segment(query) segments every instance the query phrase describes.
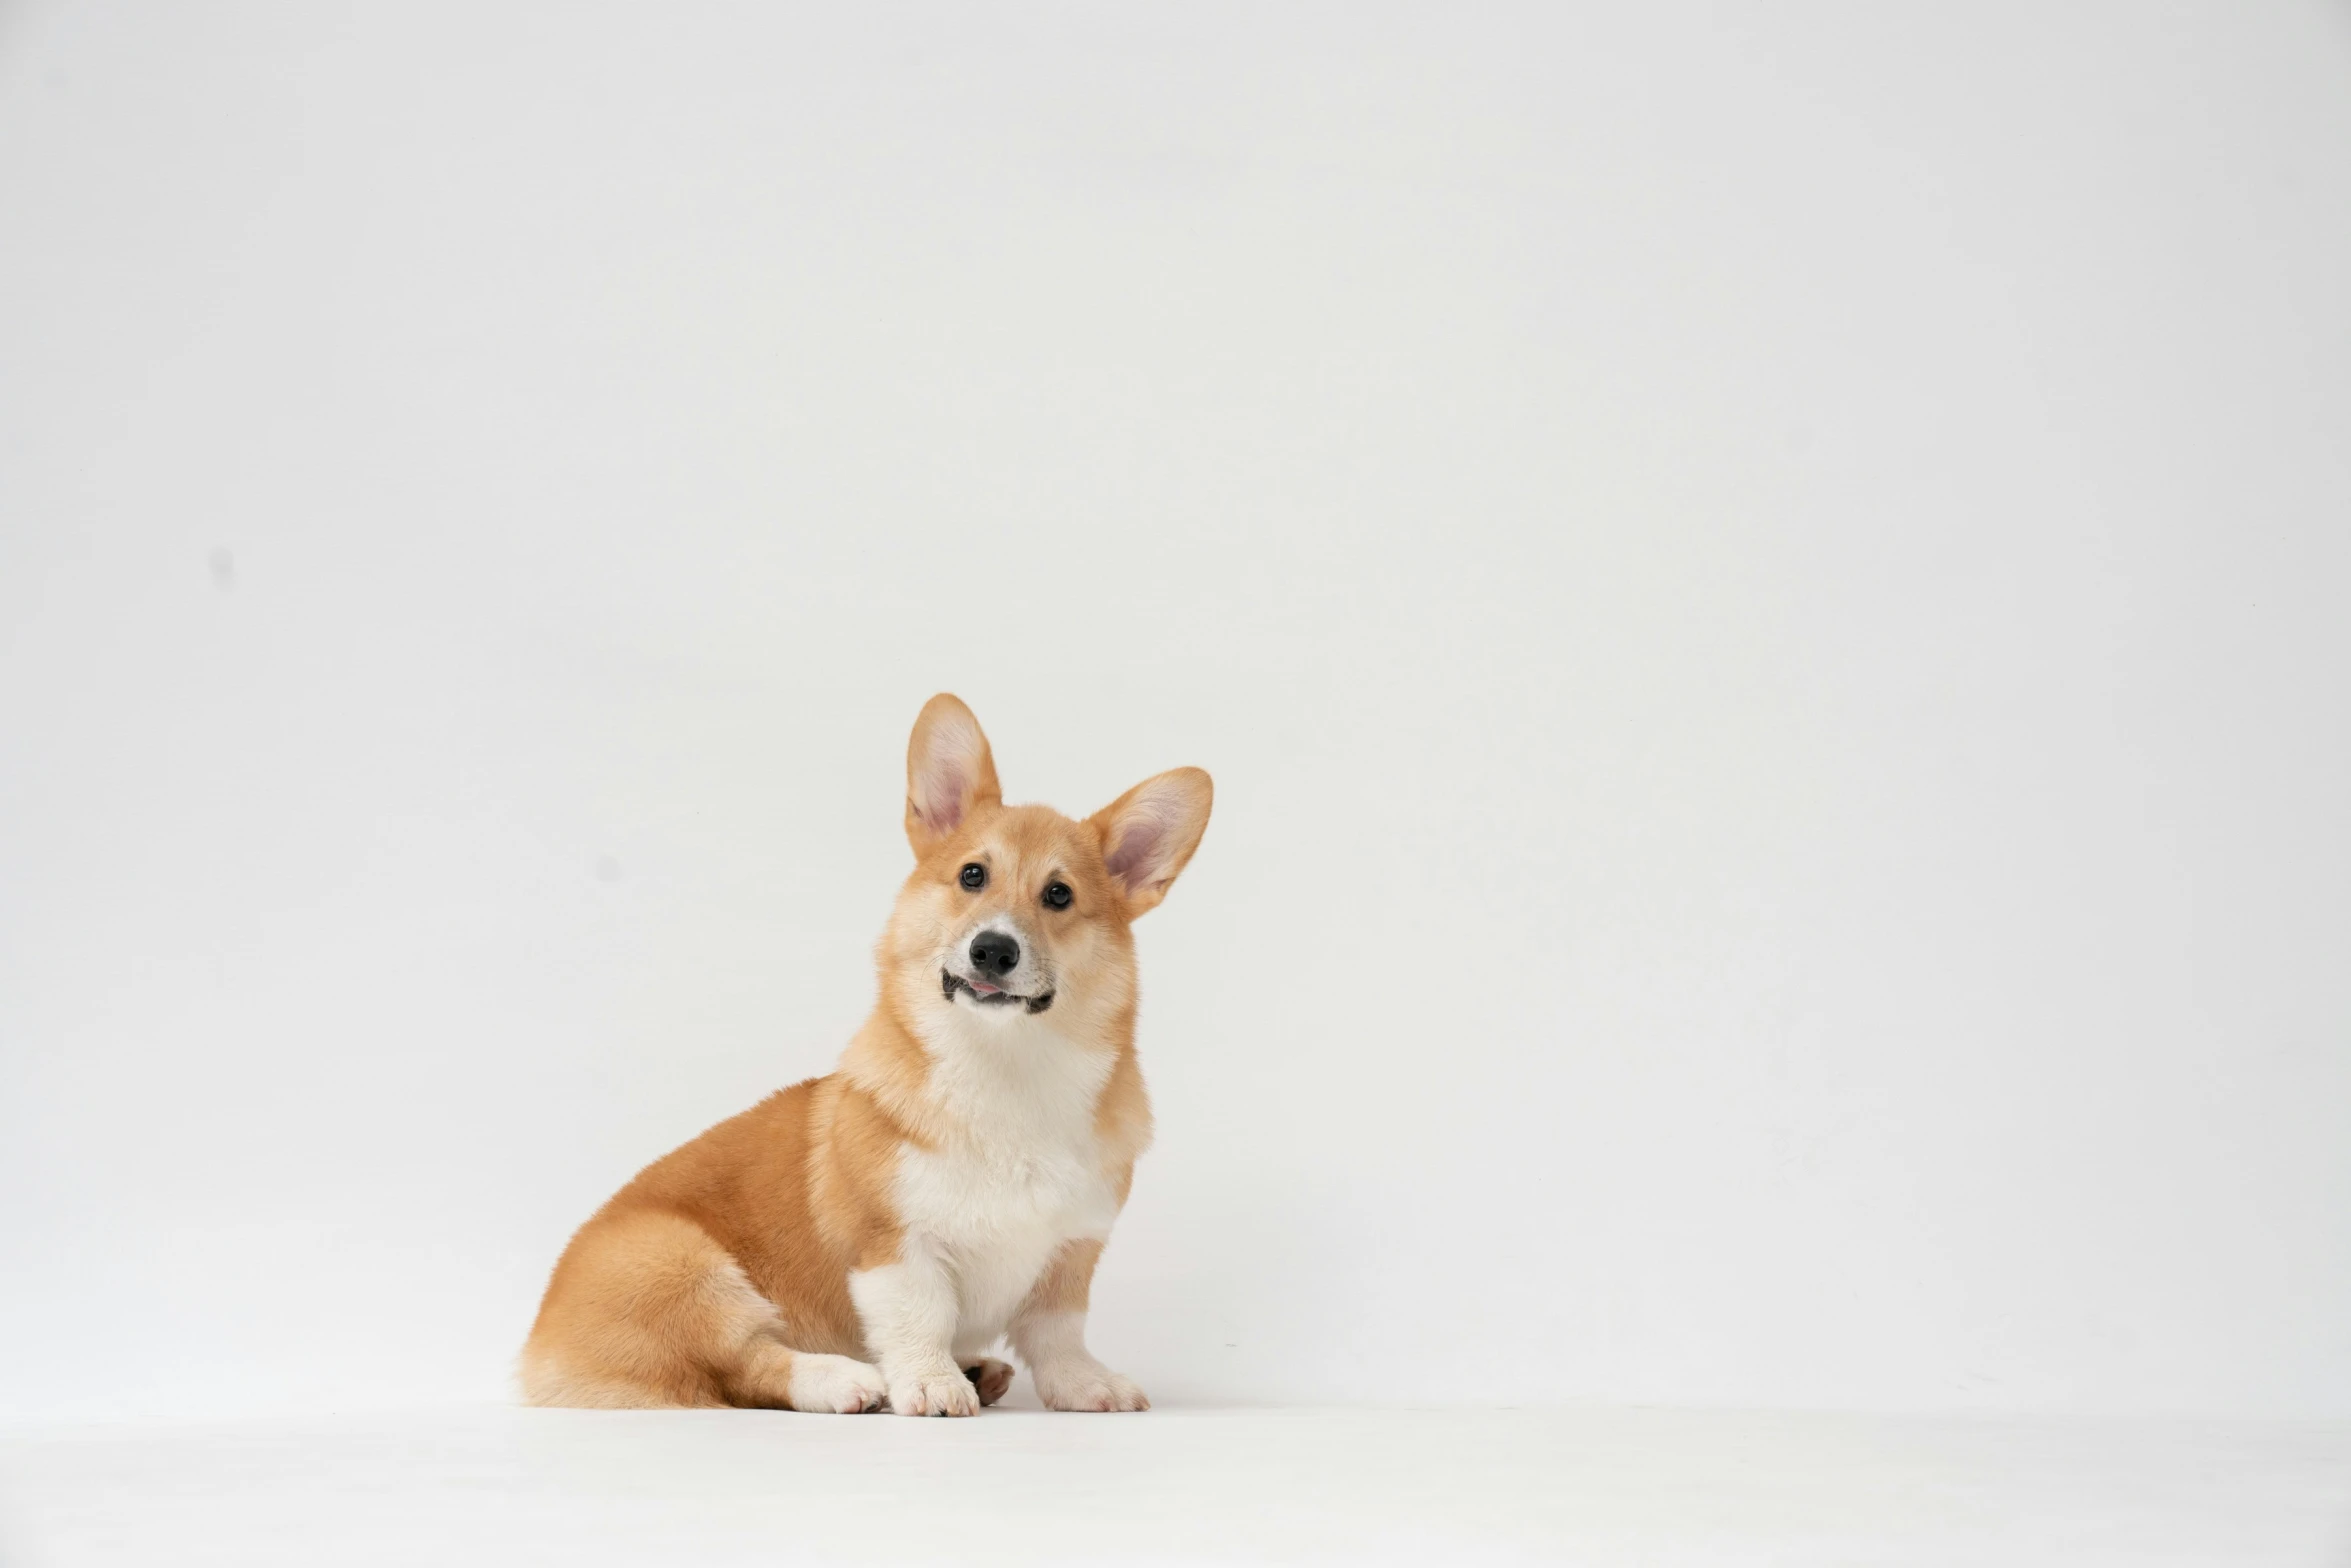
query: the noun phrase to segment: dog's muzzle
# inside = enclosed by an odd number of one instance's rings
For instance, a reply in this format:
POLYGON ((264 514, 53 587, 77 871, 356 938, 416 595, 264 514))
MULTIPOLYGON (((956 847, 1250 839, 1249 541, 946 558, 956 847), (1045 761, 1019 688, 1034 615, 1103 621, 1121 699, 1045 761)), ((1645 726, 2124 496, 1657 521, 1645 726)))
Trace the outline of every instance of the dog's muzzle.
POLYGON ((942 969, 942 995, 951 1005, 959 991, 970 995, 975 1004, 985 1007, 1008 1007, 1019 1003, 1030 1014, 1042 1013, 1052 1005, 1056 993, 1048 991, 1032 996, 1023 996, 1000 988, 985 980, 966 979, 950 970, 942 969))

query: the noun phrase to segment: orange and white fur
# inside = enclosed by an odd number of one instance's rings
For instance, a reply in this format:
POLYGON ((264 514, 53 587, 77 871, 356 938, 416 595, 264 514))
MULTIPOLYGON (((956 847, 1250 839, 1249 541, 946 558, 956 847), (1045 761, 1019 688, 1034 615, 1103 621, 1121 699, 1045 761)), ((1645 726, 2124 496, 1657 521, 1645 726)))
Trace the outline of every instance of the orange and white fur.
POLYGON ((878 948, 879 999, 832 1074, 784 1089, 649 1166, 578 1230, 557 1264, 520 1361, 521 1388, 531 1404, 598 1407, 751 1406, 807 1411, 969 1415, 1004 1395, 1013 1369, 984 1354, 1004 1338, 1030 1371, 1043 1404, 1058 1411, 1145 1410, 1143 1391, 1088 1353, 1083 1333, 1092 1273, 1153 1127, 1134 1044, 1138 981, 1130 923, 1160 902, 1197 847, 1212 809, 1210 776, 1190 767, 1153 776, 1083 822, 1039 806, 1003 806, 989 744, 968 707, 943 693, 924 706, 910 738, 905 825, 916 859, 878 948))

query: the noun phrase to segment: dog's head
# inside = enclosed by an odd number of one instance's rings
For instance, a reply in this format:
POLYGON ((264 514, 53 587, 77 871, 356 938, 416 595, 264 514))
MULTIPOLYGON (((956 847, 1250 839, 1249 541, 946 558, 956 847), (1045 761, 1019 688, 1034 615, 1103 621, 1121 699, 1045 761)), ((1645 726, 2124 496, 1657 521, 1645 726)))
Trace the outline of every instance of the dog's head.
POLYGON ((918 862, 902 889, 883 948, 886 976, 903 1007, 948 1010, 1011 1021, 1061 1007, 1095 1016, 1131 1001, 1135 982, 1130 922, 1158 904, 1193 854, 1209 818, 1213 790, 1208 773, 1192 767, 1154 775, 1087 819, 1077 821, 1044 806, 1004 806, 988 741, 968 706, 944 692, 926 703, 910 736, 905 827, 918 862))

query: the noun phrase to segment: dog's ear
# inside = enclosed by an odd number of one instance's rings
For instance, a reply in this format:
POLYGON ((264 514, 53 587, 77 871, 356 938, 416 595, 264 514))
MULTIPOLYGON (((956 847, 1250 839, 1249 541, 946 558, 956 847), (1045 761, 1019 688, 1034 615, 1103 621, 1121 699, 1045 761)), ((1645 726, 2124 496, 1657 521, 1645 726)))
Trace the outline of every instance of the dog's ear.
POLYGON ((1000 804, 1000 789, 987 739, 969 708, 953 694, 941 693, 931 698, 920 712, 910 737, 905 828, 917 858, 924 857, 960 827, 977 806, 1000 804))
POLYGON ((1131 920, 1158 905, 1196 850, 1209 819, 1213 793, 1211 777, 1202 769, 1186 767, 1163 773, 1141 783, 1089 819, 1100 840, 1105 866, 1131 920))

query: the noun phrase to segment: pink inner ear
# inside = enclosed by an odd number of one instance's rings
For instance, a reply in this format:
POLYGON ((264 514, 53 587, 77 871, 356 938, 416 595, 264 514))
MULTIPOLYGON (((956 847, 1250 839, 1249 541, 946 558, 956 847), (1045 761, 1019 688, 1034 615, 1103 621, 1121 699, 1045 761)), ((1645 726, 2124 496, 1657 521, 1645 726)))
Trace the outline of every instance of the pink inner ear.
POLYGON ((950 832, 959 824, 964 790, 962 774, 951 765, 940 767, 925 780, 922 800, 919 808, 924 819, 937 831, 950 832))
POLYGON ((1122 832, 1115 847, 1106 859, 1106 868, 1112 876, 1131 888, 1141 887, 1156 859, 1161 838, 1158 823, 1146 819, 1129 826, 1122 832))

